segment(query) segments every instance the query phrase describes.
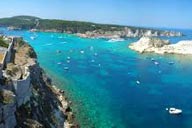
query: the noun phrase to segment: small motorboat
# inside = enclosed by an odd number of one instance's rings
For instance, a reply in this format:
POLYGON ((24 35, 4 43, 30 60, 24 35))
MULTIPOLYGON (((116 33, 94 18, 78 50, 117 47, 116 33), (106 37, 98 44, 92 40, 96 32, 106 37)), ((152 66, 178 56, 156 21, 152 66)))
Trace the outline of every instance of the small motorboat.
POLYGON ((155 61, 155 59, 153 58, 151 58, 151 61, 155 61))
POLYGON ((93 59, 90 61, 93 63, 96 61, 93 59))
POLYGON ((154 63, 155 65, 159 65, 159 62, 155 61, 154 63))
POLYGON ((64 70, 69 70, 69 67, 64 67, 64 70))
POLYGON ((93 51, 94 49, 94 47, 92 46, 90 46, 90 51, 93 51))
POLYGON ((169 62, 169 65, 173 65, 175 63, 173 62, 169 62))
POLYGON ((137 84, 139 85, 140 83, 141 82, 137 80, 136 83, 137 84))
POLYGON ((124 39, 120 38, 113 38, 107 41, 110 42, 119 42, 126 41, 124 39))
POLYGON ((37 38, 32 36, 31 37, 30 36, 31 40, 35 40, 37 38))
POLYGON ((68 56, 67 59, 68 60, 70 60, 72 58, 68 56))
POLYGON ((169 114, 176 115, 178 115, 182 113, 182 110, 181 109, 173 108, 168 108, 170 109, 166 108, 167 111, 169 111, 169 114))
POLYGON ((57 38, 61 39, 64 37, 60 36, 57 38))
POLYGON ((84 54, 84 51, 82 50, 79 52, 82 54, 84 54))

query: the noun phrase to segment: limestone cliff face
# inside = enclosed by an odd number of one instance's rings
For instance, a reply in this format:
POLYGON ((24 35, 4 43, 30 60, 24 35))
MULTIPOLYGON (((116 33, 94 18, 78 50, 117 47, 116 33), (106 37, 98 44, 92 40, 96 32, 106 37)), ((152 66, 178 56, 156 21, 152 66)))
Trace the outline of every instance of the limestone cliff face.
POLYGON ((149 37, 156 37, 165 36, 169 37, 176 36, 182 36, 182 33, 181 32, 167 31, 160 30, 146 29, 136 28, 132 28, 124 27, 126 28, 121 28, 123 29, 116 31, 118 30, 112 31, 114 30, 106 31, 102 30, 86 31, 88 32, 81 34, 83 33, 78 33, 77 35, 81 37, 88 38, 110 38, 108 39, 115 38, 125 38, 144 37, 142 36, 149 37))
POLYGON ((0 91, 0 128, 12 128, 16 127, 21 128, 61 128, 78 127, 73 122, 73 115, 69 106, 69 104, 63 94, 65 92, 52 85, 51 80, 46 76, 44 72, 39 66, 36 60, 36 55, 33 49, 28 45, 21 39, 16 39, 14 43, 14 47, 12 55, 12 59, 9 63, 4 70, 4 76, 1 80, 0 91))
POLYGON ((160 54, 166 54, 164 53, 175 54, 185 54, 192 55, 192 41, 181 41, 175 44, 169 44, 171 43, 167 40, 162 40, 157 38, 147 37, 142 37, 140 40, 129 45, 129 48, 132 49, 141 53, 148 52, 152 52, 160 54))

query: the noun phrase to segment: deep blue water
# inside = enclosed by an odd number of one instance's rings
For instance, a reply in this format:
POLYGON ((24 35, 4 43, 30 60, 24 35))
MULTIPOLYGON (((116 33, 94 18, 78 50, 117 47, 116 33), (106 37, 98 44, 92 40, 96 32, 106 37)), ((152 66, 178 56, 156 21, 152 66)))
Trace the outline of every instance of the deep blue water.
MULTIPOLYGON (((42 33, 44 32, 33 33, 26 31, 8 31, 4 28, 1 28, 0 31, 8 35, 16 35, 21 36, 33 46, 38 55, 38 60, 40 64, 47 72, 57 86, 65 90, 67 96, 73 103, 73 109, 76 115, 76 118, 82 128, 192 128, 192 83, 191 79, 192 73, 192 56, 173 55, 139 54, 133 51, 128 48, 129 43, 136 41, 138 39, 128 39, 122 42, 109 42, 103 39, 84 39, 72 35, 55 33, 42 33), (177 116, 169 115, 165 107, 175 107, 183 109, 183 115, 177 116), (155 65, 151 58, 160 63, 159 65, 155 65), (35 40, 30 39, 31 35, 37 37, 35 40), (141 81, 138 85, 136 81, 141 81), (174 62, 174 64, 169 64, 170 62, 174 62), (59 50, 61 51, 60 53, 56 52, 59 50), (68 71, 64 69, 68 67, 68 71)), ((188 30, 182 30, 186 36, 182 37, 168 38, 174 43, 180 40, 192 39, 192 31, 188 30)))

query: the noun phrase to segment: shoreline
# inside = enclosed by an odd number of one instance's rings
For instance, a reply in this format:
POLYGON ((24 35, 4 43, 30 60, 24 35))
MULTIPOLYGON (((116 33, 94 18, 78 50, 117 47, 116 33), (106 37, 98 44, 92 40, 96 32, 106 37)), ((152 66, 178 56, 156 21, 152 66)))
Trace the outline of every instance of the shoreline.
POLYGON ((52 88, 55 92, 56 96, 59 100, 61 103, 61 108, 60 108, 63 113, 64 113, 67 118, 64 124, 64 127, 67 128, 71 128, 71 127, 75 128, 79 128, 79 126, 75 120, 75 116, 71 107, 72 102, 67 99, 65 95, 65 91, 61 89, 60 89, 54 85, 53 84, 52 88))
MULTIPOLYGON (((38 66, 39 66, 43 81, 45 81, 45 85, 48 90, 53 93, 53 96, 59 101, 55 101, 53 102, 58 102, 57 105, 57 106, 59 109, 64 115, 64 128, 78 128, 80 127, 76 120, 75 121, 75 116, 71 107, 72 101, 68 100, 67 96, 65 94, 65 90, 58 88, 55 83, 52 82, 52 80, 44 69, 38 64, 38 66)), ((31 45, 30 47, 32 47, 31 45)))
POLYGON ((120 39, 133 38, 137 38, 145 36, 152 37, 163 37, 161 36, 170 37, 177 37, 184 36, 183 33, 175 31, 167 30, 155 30, 148 28, 143 29, 139 28, 135 28, 134 30, 130 28, 126 27, 124 29, 120 30, 103 30, 97 29, 93 31, 87 31, 82 33, 76 32, 66 31, 62 31, 55 29, 25 29, 17 28, 9 29, 9 27, 4 26, 9 30, 13 30, 17 31, 24 30, 31 32, 38 32, 55 33, 61 33, 71 34, 82 38, 86 38, 101 39, 101 38, 106 39, 120 39))

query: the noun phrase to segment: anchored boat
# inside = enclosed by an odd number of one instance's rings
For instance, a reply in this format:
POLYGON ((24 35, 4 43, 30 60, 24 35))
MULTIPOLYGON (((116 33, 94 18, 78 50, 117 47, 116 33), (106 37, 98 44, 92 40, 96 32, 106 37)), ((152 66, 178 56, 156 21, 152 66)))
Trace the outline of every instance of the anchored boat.
POLYGON ((170 109, 166 108, 166 110, 168 110, 170 114, 174 115, 178 115, 182 113, 182 110, 181 109, 173 108, 168 108, 170 109))

